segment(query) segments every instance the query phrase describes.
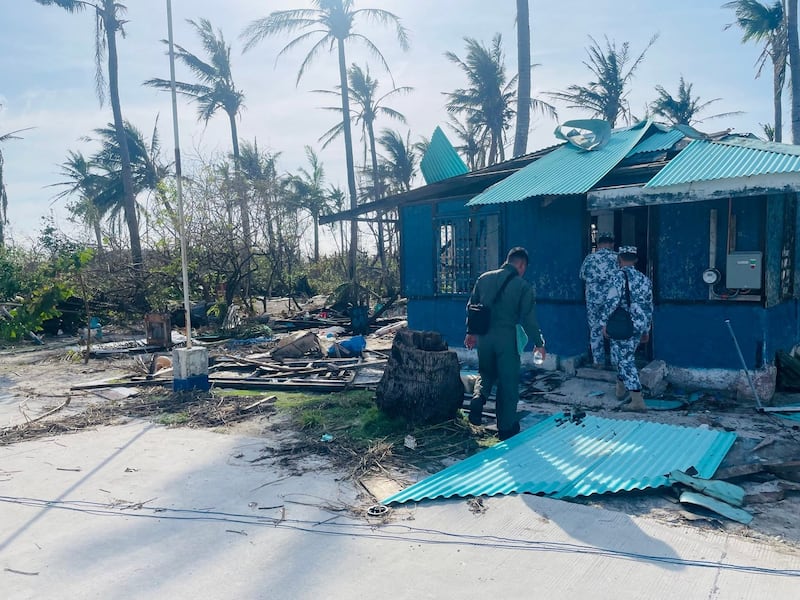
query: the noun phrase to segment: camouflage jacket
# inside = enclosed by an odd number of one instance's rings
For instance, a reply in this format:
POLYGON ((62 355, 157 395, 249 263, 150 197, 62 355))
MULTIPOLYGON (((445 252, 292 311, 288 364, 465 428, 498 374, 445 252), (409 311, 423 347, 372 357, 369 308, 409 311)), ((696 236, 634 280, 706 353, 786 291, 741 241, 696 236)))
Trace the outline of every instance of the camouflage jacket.
POLYGON ((628 311, 632 319, 636 337, 640 336, 649 330, 651 326, 653 313, 653 301, 652 284, 649 278, 634 267, 628 266, 617 271, 613 276, 610 287, 601 311, 601 322, 605 323, 617 306, 621 306, 628 311), (630 293, 630 308, 627 304, 625 274, 627 274, 630 293))
POLYGON ((585 294, 587 303, 595 306, 603 304, 606 300, 613 276, 619 269, 617 253, 612 250, 603 248, 587 256, 584 260, 579 273, 581 278, 585 283, 585 294))

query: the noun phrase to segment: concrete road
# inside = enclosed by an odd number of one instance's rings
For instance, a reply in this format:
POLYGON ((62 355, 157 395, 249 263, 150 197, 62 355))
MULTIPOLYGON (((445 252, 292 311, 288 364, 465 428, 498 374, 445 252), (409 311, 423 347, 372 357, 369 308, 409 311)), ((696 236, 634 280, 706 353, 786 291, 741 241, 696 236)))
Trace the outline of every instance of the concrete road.
POLYGON ((308 459, 304 466, 317 470, 294 476, 260 460, 266 440, 187 429, 167 429, 141 422, 0 448, 0 597, 7 599, 145 598, 236 599, 486 598, 697 599, 797 598, 800 587, 800 555, 722 532, 666 525, 644 518, 532 496, 484 498, 485 513, 475 514, 465 500, 435 501, 391 511, 387 521, 352 517, 345 508, 367 506, 350 483, 337 481, 338 474, 308 459))

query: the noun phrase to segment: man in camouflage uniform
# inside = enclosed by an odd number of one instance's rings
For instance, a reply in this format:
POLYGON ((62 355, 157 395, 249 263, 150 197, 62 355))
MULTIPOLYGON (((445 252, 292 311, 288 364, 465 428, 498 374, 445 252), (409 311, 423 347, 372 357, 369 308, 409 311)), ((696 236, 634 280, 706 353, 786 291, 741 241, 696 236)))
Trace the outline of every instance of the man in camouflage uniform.
POLYGON ((617 398, 623 399, 628 391, 631 395, 630 410, 643 411, 647 409, 642 396, 641 385, 635 363, 635 353, 639 345, 648 341, 652 322, 653 306, 652 283, 648 277, 635 268, 638 257, 637 247, 633 246, 624 246, 619 249, 619 262, 620 268, 614 275, 600 316, 604 334, 606 324, 610 316, 618 306, 622 306, 630 314, 633 325, 634 333, 632 337, 624 340, 611 340, 611 353, 612 363, 616 364, 618 369, 618 379, 616 389, 617 398), (627 299, 627 289, 630 289, 630 306, 627 299))
POLYGON ((585 283, 585 293, 588 325, 590 333, 590 344, 593 363, 600 368, 604 367, 607 361, 603 331, 603 322, 600 317, 602 309, 607 297, 612 278, 619 269, 617 254, 613 251, 614 239, 611 233, 600 233, 597 239, 597 250, 586 257, 580 269, 580 277, 585 283))
POLYGON ((519 432, 520 428, 516 415, 519 394, 520 356, 517 344, 517 324, 521 324, 535 348, 545 356, 544 343, 536 318, 534 291, 531 284, 523 278, 528 264, 528 253, 522 248, 514 248, 509 252, 506 262, 498 269, 484 273, 477 280, 469 300, 470 304, 483 304, 490 307, 490 323, 488 333, 479 336, 468 334, 465 339, 465 346, 472 350, 477 344, 480 376, 476 384, 470 408, 469 421, 475 425, 481 425, 483 407, 493 388, 497 384, 496 404, 498 435, 501 440, 507 439, 519 432), (498 294, 505 283, 505 288, 498 294))

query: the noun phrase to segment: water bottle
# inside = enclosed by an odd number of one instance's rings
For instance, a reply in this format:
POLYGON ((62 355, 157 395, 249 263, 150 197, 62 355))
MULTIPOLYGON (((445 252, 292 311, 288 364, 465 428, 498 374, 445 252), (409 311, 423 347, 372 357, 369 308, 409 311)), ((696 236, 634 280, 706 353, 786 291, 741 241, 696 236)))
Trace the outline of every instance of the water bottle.
POLYGON ((533 362, 535 366, 541 366, 544 362, 544 356, 541 349, 537 348, 534 350, 533 357, 533 362))

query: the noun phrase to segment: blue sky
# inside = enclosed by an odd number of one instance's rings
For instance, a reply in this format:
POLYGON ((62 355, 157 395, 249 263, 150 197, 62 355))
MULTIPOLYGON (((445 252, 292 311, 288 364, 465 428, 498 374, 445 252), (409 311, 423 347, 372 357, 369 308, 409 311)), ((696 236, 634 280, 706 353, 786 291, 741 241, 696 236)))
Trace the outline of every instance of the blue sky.
MULTIPOLYGON (((637 74, 629 97, 634 113, 640 114, 655 96, 654 85, 661 84, 674 93, 681 75, 694 84, 694 93, 705 99, 721 97, 709 113, 742 110, 745 114, 706 122, 699 127, 710 132, 725 128, 760 133, 760 123, 772 122, 770 72, 755 81, 753 66, 760 48, 741 45, 738 30, 722 31, 733 15, 716 0, 531 0, 533 61, 541 64, 533 72, 534 95, 589 81, 583 64, 588 35, 630 42, 635 55, 655 33, 661 34, 637 74)), ((0 133, 32 126, 22 140, 7 142, 3 147, 12 239, 21 244, 37 233, 40 217, 52 210, 61 225, 68 227, 63 206, 53 202, 54 190, 46 186, 59 181, 58 166, 69 150, 93 151, 83 138, 112 119, 108 105, 100 107, 94 91, 93 20, 89 14, 69 14, 55 7, 43 7, 30 0, 0 0, 0 133)), ((238 34, 251 21, 273 10, 308 6, 307 1, 173 0, 176 41, 191 50, 200 51, 184 19, 207 17, 233 45, 234 80, 247 96, 239 128, 240 136, 281 153, 279 165, 286 172, 305 165, 304 145, 320 146, 316 139, 333 124, 334 115, 318 109, 329 100, 309 90, 332 87, 339 81, 335 56, 322 55, 296 87, 296 71, 305 54, 301 48, 276 61, 276 54, 289 38, 270 39, 243 55, 238 34)), ((503 35, 508 72, 516 72, 515 3, 511 0, 361 0, 355 6, 384 8, 398 14, 411 34, 411 51, 402 53, 390 31, 370 24, 361 30, 383 50, 397 85, 414 86, 413 94, 392 99, 392 106, 407 115, 408 127, 388 120, 377 125, 412 130, 412 137, 429 136, 435 126, 447 122, 443 93, 465 84, 459 70, 442 56, 448 50, 463 55, 463 36, 489 41, 496 31, 503 35)), ((167 77, 168 64, 159 40, 166 37, 165 0, 128 0, 127 37, 119 41, 121 96, 124 116, 149 135, 158 114, 164 153, 172 153, 169 95, 140 86, 149 77, 167 77)), ((179 110, 184 159, 227 152, 230 145, 228 123, 222 114, 206 126, 196 121, 194 106, 182 101, 179 110)), ((334 142, 321 154, 329 181, 345 187, 344 158, 340 143, 334 142)), ((539 117, 533 119, 529 150, 552 144, 555 122, 539 117)), ((368 65, 388 91, 390 77, 357 45, 349 50, 348 61, 368 65)), ((587 116, 557 103, 560 121, 587 116)))

